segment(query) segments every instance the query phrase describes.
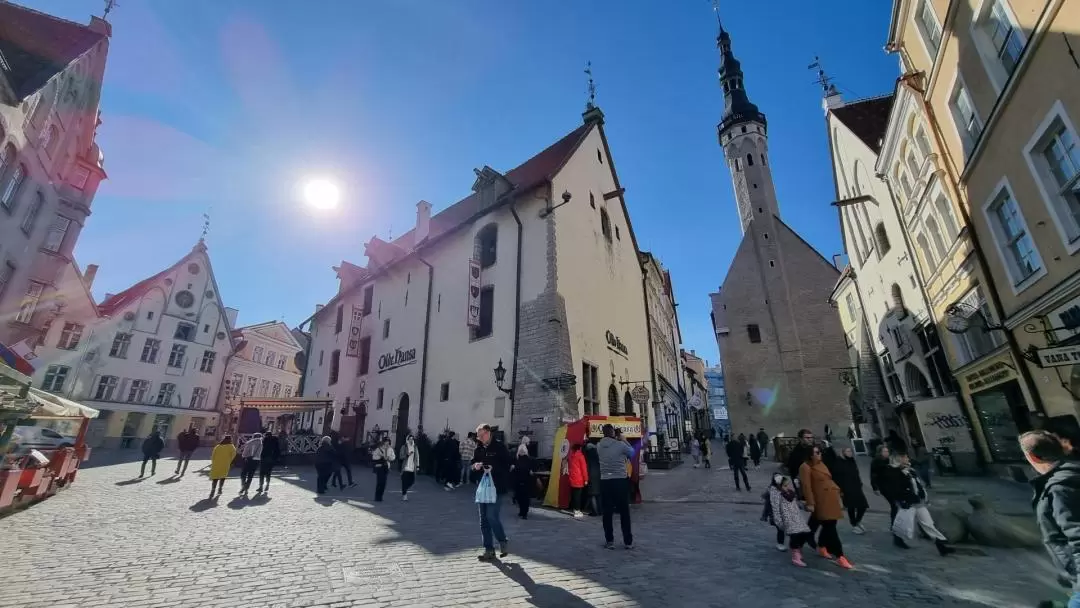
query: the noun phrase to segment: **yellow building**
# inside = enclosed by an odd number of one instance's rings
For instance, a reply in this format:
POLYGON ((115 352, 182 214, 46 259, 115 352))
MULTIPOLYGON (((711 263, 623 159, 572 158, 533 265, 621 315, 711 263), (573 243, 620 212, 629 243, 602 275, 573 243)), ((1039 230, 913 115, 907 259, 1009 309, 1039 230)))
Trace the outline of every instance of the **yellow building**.
MULTIPOLYGON (((1080 290, 1076 261, 1069 256, 1080 248, 1080 226, 1069 209, 1080 211, 1080 197, 1074 194, 1080 163, 1070 116, 1080 110, 1080 89, 1074 80, 1080 69, 1070 49, 1080 22, 1080 7, 1056 0, 894 0, 887 48, 900 57, 902 73, 897 85, 897 97, 878 168, 896 192, 907 230, 912 238, 934 316, 952 332, 947 345, 951 366, 962 391, 980 453, 986 462, 1006 465, 1022 461, 1016 439, 1020 432, 1042 424, 1042 417, 1076 413, 1067 382, 1059 382, 1052 371, 1026 362, 1023 350, 1057 344, 1075 331, 1044 333, 1043 317, 1066 305, 1080 290), (1069 292, 1070 279, 1078 286, 1069 292)), ((1069 351, 1052 351, 1046 354, 1067 356, 1069 351)))

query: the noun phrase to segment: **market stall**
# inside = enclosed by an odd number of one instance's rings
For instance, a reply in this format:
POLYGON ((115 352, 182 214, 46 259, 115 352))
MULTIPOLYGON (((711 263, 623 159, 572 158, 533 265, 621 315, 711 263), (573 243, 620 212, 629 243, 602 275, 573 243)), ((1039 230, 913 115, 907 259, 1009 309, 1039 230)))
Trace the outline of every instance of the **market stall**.
POLYGON ((637 504, 641 502, 640 482, 645 471, 643 464, 643 424, 641 418, 624 416, 587 416, 561 427, 556 432, 554 443, 558 448, 553 455, 552 466, 544 501, 544 505, 562 509, 569 507, 570 494, 569 477, 563 465, 572 444, 597 443, 603 436, 602 429, 605 424, 612 424, 629 443, 634 450, 634 454, 629 463, 628 471, 632 489, 631 503, 637 504))

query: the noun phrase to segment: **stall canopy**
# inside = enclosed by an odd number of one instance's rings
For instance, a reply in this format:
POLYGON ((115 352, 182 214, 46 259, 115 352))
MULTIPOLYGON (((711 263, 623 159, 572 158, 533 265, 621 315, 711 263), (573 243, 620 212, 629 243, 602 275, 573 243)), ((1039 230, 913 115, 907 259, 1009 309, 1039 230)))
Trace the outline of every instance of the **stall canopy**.
POLYGON ((36 416, 67 417, 76 417, 95 418, 100 414, 98 410, 80 404, 56 395, 31 387, 27 396, 28 400, 36 407, 30 414, 36 416))

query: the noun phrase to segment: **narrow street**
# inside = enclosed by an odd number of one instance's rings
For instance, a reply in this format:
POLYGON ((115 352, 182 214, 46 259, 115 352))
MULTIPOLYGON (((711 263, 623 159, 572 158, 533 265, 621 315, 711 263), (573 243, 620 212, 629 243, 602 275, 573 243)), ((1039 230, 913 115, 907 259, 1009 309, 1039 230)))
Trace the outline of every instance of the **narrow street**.
POLYGON ((175 463, 164 458, 155 476, 137 482, 138 463, 107 464, 83 470, 72 489, 0 521, 0 537, 21 552, 18 560, 8 560, 0 606, 13 608, 116 607, 136 608, 333 606, 338 607, 487 605, 496 606, 720 606, 797 608, 807 606, 1033 606, 1036 599, 1061 597, 1046 559, 1038 552, 980 549, 943 560, 927 541, 904 553, 892 548, 881 508, 866 516, 867 535, 858 537, 841 527, 845 546, 857 569, 848 573, 815 556, 808 556, 808 569, 795 569, 774 547, 773 529, 760 521, 760 499, 770 468, 751 471, 754 492, 735 492, 726 468, 694 469, 687 464, 670 471, 652 471, 645 483, 646 503, 633 509, 636 550, 604 551, 599 519, 575 520, 560 513, 534 507, 528 521, 517 520, 515 508, 504 503, 503 516, 511 541, 511 555, 496 565, 476 562, 480 536, 470 491, 445 492, 424 476, 407 504, 400 501, 394 476, 384 504, 370 502, 374 480, 369 470, 354 471, 359 487, 317 499, 311 469, 283 471, 266 499, 238 499, 239 479, 230 477, 219 502, 204 501, 210 484, 201 470, 207 461, 194 462, 183 480, 169 479, 175 463), (44 587, 33 574, 56 568, 58 554, 82 556, 44 587))

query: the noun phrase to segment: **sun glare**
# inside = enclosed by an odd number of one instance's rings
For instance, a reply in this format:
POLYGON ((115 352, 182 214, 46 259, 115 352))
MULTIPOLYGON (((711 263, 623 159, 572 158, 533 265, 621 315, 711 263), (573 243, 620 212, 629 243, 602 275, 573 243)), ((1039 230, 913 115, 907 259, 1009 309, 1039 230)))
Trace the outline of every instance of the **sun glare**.
POLYGON ((329 210, 337 207, 340 200, 340 191, 337 185, 329 180, 322 178, 312 178, 306 182, 303 188, 303 197, 305 202, 311 207, 322 210, 329 210))

